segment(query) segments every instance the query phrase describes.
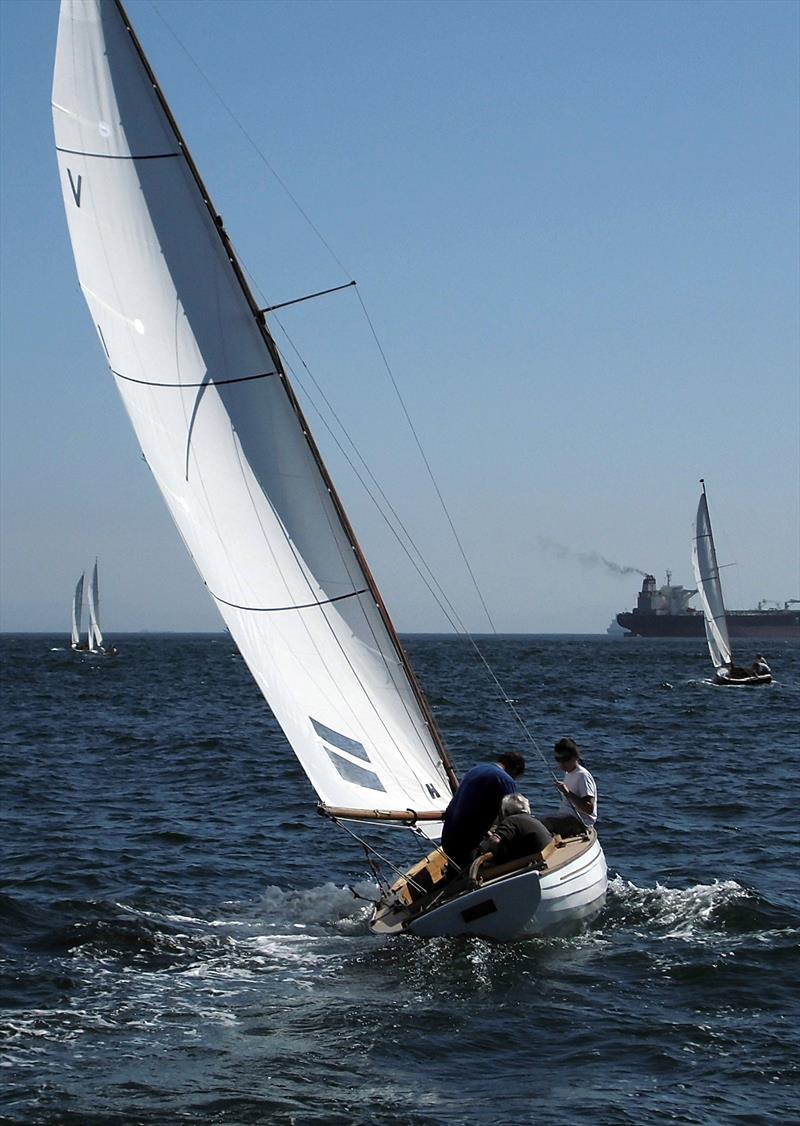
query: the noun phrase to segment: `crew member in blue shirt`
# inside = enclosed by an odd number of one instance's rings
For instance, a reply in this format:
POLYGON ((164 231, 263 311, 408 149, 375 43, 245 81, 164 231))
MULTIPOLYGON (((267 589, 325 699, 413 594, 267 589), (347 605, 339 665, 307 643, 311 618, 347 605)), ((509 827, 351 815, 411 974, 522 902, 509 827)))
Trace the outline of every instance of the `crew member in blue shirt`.
POLYGON ((511 751, 500 754, 494 763, 481 764, 470 769, 463 777, 445 812, 441 847, 453 865, 462 870, 469 861, 472 853, 497 819, 503 797, 516 791, 515 779, 520 777, 525 769, 525 758, 517 752, 511 751))

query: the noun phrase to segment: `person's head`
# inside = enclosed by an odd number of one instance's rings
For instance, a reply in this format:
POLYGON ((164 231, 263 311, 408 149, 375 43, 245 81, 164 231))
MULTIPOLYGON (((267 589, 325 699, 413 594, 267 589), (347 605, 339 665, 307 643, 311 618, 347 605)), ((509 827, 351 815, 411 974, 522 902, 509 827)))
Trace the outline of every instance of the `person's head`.
POLYGON ((528 798, 524 795, 515 793, 504 796, 501 803, 500 812, 501 818, 505 818, 518 813, 530 813, 530 804, 528 798))
POLYGON ((561 767, 567 771, 574 769, 580 758, 578 747, 573 739, 566 737, 557 741, 554 748, 555 757, 561 767))
POLYGON ((524 773, 526 765, 524 757, 520 753, 513 751, 508 751, 498 756, 496 761, 511 777, 515 779, 519 777, 524 773))

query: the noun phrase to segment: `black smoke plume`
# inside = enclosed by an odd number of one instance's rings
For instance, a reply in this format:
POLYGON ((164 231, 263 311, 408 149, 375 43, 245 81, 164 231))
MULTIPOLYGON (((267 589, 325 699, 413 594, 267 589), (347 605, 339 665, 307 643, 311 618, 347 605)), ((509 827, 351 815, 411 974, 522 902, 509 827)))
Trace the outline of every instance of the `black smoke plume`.
POLYGON ((540 547, 562 559, 574 559, 586 566, 603 567, 618 575, 638 574, 644 576, 649 573, 637 567, 619 564, 596 552, 580 552, 540 536, 540 547))

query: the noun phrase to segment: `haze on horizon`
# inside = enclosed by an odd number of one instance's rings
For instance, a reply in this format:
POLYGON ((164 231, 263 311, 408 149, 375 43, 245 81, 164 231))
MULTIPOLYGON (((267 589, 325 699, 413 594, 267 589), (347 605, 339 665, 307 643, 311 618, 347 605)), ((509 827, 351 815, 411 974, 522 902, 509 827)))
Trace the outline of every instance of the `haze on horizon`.
MULTIPOLYGON (((617 611, 634 606, 643 571, 693 587, 689 552, 700 477, 705 479, 730 609, 800 598, 800 56, 800 6, 788 2, 620 3, 294 3, 126 0, 127 10, 256 291, 266 306, 355 279, 494 622, 500 632, 603 632, 617 611)), ((217 631, 223 628, 141 458, 77 284, 58 182, 49 103, 58 8, 56 0, 5 0, 0 9, 2 81, 0 629, 66 632, 74 581, 99 556, 106 631, 217 631)), ((352 472, 327 427, 336 428, 325 394, 470 630, 489 628, 353 289, 283 310, 270 324, 395 623, 401 632, 444 632, 450 628, 352 472)))

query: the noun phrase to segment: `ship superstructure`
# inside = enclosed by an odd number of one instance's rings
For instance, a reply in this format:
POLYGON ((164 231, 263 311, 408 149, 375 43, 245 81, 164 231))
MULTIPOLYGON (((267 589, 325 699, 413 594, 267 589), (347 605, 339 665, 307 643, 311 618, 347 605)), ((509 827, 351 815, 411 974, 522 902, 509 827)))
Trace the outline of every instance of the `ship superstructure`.
MULTIPOLYGON (((702 637, 704 632, 703 613, 688 604, 697 591, 671 583, 671 572, 666 571, 666 585, 657 588, 655 576, 649 574, 645 576, 635 609, 617 614, 616 621, 629 635, 652 637, 702 637)), ((780 604, 760 601, 757 609, 726 611, 726 618, 731 636, 748 638, 783 639, 800 638, 800 609, 791 609, 800 605, 800 600, 793 599, 780 604)))

